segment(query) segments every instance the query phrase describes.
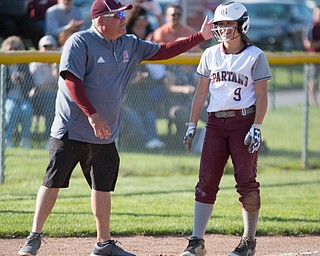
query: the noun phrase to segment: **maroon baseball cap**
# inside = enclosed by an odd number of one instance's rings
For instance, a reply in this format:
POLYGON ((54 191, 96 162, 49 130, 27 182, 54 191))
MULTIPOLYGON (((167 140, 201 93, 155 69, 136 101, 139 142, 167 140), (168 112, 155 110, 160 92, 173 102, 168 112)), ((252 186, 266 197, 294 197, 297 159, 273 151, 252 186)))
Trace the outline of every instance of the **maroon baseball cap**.
POLYGON ((92 19, 96 18, 105 14, 112 13, 116 12, 121 11, 127 10, 132 8, 132 5, 130 4, 126 5, 122 5, 119 0, 94 0, 94 1, 91 8, 91 15, 92 19))

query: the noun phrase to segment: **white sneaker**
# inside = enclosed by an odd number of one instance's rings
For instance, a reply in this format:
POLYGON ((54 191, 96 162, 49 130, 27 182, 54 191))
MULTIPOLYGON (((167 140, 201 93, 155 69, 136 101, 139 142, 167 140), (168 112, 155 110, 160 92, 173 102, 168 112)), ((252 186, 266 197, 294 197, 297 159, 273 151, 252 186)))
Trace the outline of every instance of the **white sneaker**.
POLYGON ((165 147, 165 143, 161 141, 157 138, 156 138, 154 139, 153 139, 147 142, 145 146, 148 149, 156 149, 163 148, 165 147))

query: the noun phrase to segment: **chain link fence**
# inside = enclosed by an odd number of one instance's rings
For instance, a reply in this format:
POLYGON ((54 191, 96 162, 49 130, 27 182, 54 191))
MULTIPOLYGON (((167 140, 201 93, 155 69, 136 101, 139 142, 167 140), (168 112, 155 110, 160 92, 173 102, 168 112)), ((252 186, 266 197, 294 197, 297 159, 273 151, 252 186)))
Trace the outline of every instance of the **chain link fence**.
MULTIPOLYGON (((147 63, 138 66, 127 88, 123 104, 120 135, 116 142, 120 152, 125 152, 178 155, 184 153, 183 137, 185 132, 185 124, 188 120, 194 92, 199 79, 196 73, 196 68, 199 57, 187 56, 183 58, 176 58, 170 61, 155 64, 147 63)), ((57 60, 60 54, 43 56, 39 53, 36 62, 33 54, 31 57, 28 52, 11 54, 0 55, 1 69, 1 100, 1 138, 2 152, 0 160, 2 164, 1 178, 2 182, 4 178, 4 169, 11 169, 12 161, 6 163, 6 156, 20 150, 31 153, 33 149, 35 155, 47 149, 51 123, 54 117, 55 100, 57 91, 58 67, 57 60), (20 60, 14 60, 18 56, 20 60)), ((273 75, 273 79, 269 83, 269 109, 264 123, 262 132, 264 140, 261 151, 261 155, 266 158, 277 155, 300 162, 300 158, 304 167, 311 166, 320 167, 319 110, 317 106, 309 106, 308 102, 306 74, 309 66, 302 63, 295 64, 297 57, 287 63, 283 63, 284 58, 269 59, 273 75)), ((200 154, 207 114, 204 107, 193 149, 194 154, 200 154)), ((23 161, 17 157, 16 161, 23 161)))

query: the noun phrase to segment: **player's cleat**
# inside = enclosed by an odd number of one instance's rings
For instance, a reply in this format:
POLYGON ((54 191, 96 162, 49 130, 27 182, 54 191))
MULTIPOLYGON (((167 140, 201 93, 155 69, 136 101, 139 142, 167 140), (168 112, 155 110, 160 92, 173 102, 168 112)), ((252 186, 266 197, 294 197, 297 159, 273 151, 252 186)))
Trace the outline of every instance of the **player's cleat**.
POLYGON ((119 241, 112 240, 108 240, 108 241, 100 243, 96 243, 91 254, 91 256, 136 256, 136 255, 129 252, 127 252, 120 247, 115 244, 119 241))
POLYGON ((179 256, 202 256, 206 255, 206 251, 204 241, 205 243, 204 239, 200 239, 196 237, 191 237, 189 240, 188 246, 187 247, 183 253, 179 256))
POLYGON ((253 256, 255 255, 256 241, 255 239, 245 238, 241 238, 241 240, 239 244, 228 256, 253 256))
POLYGON ((22 246, 18 253, 19 255, 26 256, 34 256, 38 253, 37 252, 41 245, 42 237, 42 233, 38 233, 32 232, 27 238, 27 239, 26 243, 22 246))

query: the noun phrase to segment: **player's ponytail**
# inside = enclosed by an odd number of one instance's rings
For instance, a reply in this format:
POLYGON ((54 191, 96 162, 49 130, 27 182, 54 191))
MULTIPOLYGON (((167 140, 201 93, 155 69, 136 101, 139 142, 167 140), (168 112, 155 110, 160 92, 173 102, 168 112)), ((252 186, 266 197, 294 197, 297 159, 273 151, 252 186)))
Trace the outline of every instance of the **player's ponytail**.
POLYGON ((242 33, 241 36, 242 41, 246 42, 248 46, 251 45, 255 45, 254 42, 253 42, 249 39, 247 35, 242 33))

